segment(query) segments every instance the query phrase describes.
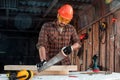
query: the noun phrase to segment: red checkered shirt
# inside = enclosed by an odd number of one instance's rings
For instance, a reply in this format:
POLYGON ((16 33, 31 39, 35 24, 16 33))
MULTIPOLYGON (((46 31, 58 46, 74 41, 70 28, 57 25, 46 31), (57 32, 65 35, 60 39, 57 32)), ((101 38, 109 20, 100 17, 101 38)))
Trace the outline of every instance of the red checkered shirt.
MULTIPOLYGON (((39 34, 37 46, 38 49, 40 46, 44 46, 46 50, 46 54, 47 60, 49 60, 57 54, 59 53, 59 52, 63 47, 71 45, 77 42, 79 43, 80 41, 78 37, 77 33, 75 29, 72 25, 69 24, 64 27, 62 32, 61 34, 59 30, 58 29, 58 27, 59 27, 56 22, 50 22, 46 23, 43 25, 39 34)), ((56 64, 69 65, 70 63, 69 57, 66 58, 61 61, 62 62, 60 62, 56 64)))

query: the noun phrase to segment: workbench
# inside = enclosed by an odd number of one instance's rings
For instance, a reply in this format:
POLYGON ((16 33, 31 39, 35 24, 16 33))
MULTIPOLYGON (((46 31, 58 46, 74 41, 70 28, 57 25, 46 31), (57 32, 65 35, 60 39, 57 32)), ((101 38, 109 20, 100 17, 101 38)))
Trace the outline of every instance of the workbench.
MULTIPOLYGON (((69 74, 65 75, 47 75, 35 76, 30 80, 120 80, 120 73, 117 73, 113 72, 109 74, 110 73, 99 73, 95 74, 97 73, 93 74, 84 72, 70 72, 69 74)), ((0 80, 8 80, 8 79, 6 75, 7 74, 0 74, 0 80)))

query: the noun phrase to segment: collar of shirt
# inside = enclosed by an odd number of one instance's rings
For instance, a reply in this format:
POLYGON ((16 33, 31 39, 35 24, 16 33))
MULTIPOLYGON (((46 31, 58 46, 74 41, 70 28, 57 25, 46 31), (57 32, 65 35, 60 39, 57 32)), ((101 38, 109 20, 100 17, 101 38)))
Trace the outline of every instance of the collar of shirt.
MULTIPOLYGON (((55 26, 57 30, 59 30, 58 27, 59 29, 59 24, 57 24, 57 21, 52 22, 54 23, 54 28, 55 26)), ((66 25, 65 27, 64 25, 63 32, 67 30, 68 25, 66 25)))

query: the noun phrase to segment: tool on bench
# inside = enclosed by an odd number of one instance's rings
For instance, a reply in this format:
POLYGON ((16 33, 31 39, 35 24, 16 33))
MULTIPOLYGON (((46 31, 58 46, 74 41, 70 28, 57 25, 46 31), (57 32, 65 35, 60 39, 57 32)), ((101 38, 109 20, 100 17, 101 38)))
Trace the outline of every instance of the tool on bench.
POLYGON ((9 73, 7 75, 9 79, 10 80, 28 80, 33 77, 33 72, 29 70, 21 70, 21 71, 9 73))
POLYGON ((93 72, 99 72, 100 71, 98 65, 98 55, 94 55, 92 59, 93 59, 93 64, 92 68, 93 72))

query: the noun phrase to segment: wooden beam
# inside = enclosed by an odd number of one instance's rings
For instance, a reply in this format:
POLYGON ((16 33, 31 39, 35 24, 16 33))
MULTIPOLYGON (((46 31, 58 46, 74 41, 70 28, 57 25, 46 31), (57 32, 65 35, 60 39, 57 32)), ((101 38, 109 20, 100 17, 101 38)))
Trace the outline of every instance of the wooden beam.
POLYGON ((48 8, 44 15, 42 16, 44 17, 48 16, 47 15, 56 4, 58 1, 59 0, 53 0, 50 6, 49 8, 48 6, 48 8))
POLYGON ((120 5, 119 5, 116 7, 111 9, 110 12, 109 12, 97 19, 93 21, 89 24, 85 26, 84 25, 84 29, 83 27, 82 29, 78 31, 78 33, 86 29, 87 28, 91 28, 92 26, 90 25, 92 25, 101 20, 101 19, 106 17, 110 15, 111 14, 112 14, 118 10, 120 9, 120 5))
POLYGON ((69 71, 77 71, 77 65, 60 65, 62 66, 58 65, 52 66, 45 70, 40 72, 37 71, 37 66, 35 65, 5 65, 4 68, 4 70, 13 71, 26 70, 32 70, 35 76, 36 75, 64 75, 69 74, 69 71))
MULTIPOLYGON (((60 65, 62 66, 58 65, 54 65, 56 66, 52 66, 45 70, 46 71, 66 71, 64 70, 73 71, 77 71, 77 65, 60 65)), ((37 70, 37 66, 35 65, 5 65, 4 68, 4 70, 24 70, 22 69, 29 70, 37 70)))

